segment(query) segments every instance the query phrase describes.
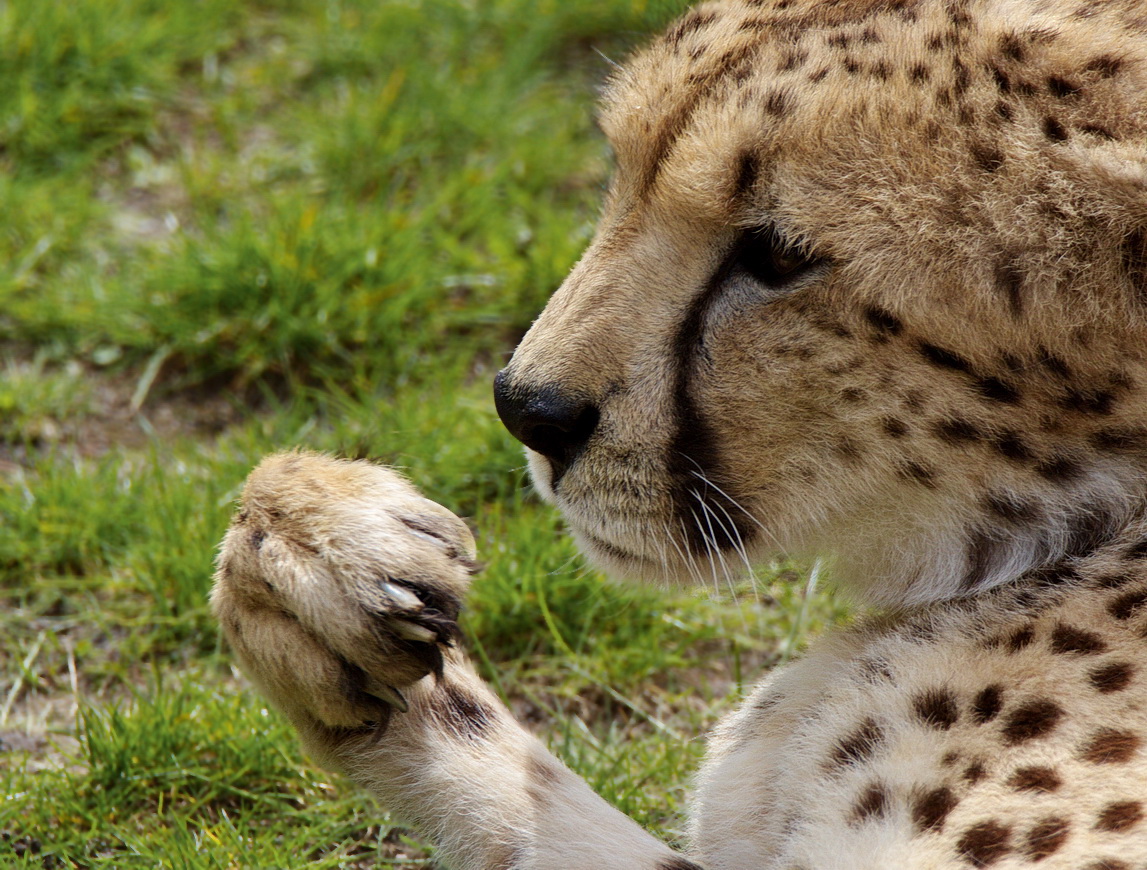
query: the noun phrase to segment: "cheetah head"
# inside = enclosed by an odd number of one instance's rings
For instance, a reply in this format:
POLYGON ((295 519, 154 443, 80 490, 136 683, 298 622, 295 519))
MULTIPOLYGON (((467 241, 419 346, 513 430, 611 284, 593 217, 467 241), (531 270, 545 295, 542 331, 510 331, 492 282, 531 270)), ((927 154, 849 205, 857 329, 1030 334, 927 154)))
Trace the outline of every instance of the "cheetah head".
POLYGON ((1089 4, 1054 14, 1034 0, 746 0, 700 5, 621 71, 608 88, 601 120, 618 165, 594 241, 496 379, 495 394, 502 420, 528 448, 535 485, 562 509, 585 552, 613 572, 662 578, 708 578, 775 554, 833 555, 838 577, 876 603, 914 603, 974 593, 1092 548, 1144 506, 1147 488, 1147 18, 1136 3, 1089 4))

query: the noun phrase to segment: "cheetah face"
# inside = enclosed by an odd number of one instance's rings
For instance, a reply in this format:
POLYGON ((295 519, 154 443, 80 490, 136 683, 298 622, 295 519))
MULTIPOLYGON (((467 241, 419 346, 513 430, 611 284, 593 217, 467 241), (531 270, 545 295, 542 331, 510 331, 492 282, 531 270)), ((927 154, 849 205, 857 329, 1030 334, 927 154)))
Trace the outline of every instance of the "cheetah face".
POLYGON ((866 0, 847 3, 778 1, 704 4, 616 76, 601 121, 618 165, 596 238, 495 381, 497 406, 510 431, 527 445, 536 486, 562 509, 586 553, 613 572, 649 577, 705 580, 776 554, 837 555, 837 575, 874 601, 905 603, 969 594, 1091 547, 1145 498, 1147 403, 1144 399, 1147 299, 1146 61, 1095 18, 1047 19, 1017 0, 985 0, 971 17, 959 2, 866 0))

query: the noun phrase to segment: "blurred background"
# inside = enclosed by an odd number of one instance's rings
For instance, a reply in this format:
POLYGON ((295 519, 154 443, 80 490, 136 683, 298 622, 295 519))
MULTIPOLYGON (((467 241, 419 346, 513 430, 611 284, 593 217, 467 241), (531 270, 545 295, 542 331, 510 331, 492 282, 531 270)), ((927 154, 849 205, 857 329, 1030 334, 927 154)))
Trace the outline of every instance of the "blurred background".
POLYGON ((235 673, 206 608, 213 556, 245 474, 265 452, 302 445, 402 467, 427 493, 474 523, 485 566, 464 620, 471 653, 514 712, 610 800, 669 841, 679 837, 683 790, 704 744, 697 738, 765 666, 783 660, 838 609, 826 599, 805 600, 791 566, 708 589, 668 591, 614 584, 586 568, 562 534, 560 519, 529 492, 521 449, 498 424, 489 382, 589 239, 611 159, 592 122, 595 93, 612 66, 685 7, 679 0, 67 0, 0 0, 0 867, 429 867, 433 854, 349 785, 308 765, 288 728, 235 673))

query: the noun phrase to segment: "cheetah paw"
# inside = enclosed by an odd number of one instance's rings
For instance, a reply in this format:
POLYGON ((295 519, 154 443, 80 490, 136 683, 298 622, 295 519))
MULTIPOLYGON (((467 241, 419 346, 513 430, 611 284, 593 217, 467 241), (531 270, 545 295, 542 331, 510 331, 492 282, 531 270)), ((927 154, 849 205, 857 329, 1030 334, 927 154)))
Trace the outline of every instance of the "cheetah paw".
POLYGON ((466 525, 451 512, 426 499, 394 472, 369 463, 300 452, 270 456, 251 473, 218 557, 212 606, 247 675, 289 716, 336 728, 376 728, 387 723, 393 710, 407 711, 403 689, 431 674, 441 676, 445 657, 457 635, 457 617, 475 565, 473 539, 466 525))

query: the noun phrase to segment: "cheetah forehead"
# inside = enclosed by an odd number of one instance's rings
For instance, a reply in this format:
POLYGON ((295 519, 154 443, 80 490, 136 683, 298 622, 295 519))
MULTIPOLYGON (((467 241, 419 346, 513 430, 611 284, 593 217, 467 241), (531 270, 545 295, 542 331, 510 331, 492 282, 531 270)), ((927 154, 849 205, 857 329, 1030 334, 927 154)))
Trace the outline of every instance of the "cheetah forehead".
POLYGON ((600 124, 615 148, 619 169, 614 195, 630 209, 648 199, 682 199, 691 215, 750 224, 778 204, 770 183, 782 165, 786 172, 829 173, 842 185, 841 162, 854 167, 861 184, 870 165, 895 175, 895 164, 918 179, 966 168, 972 181, 1020 166, 1052 148, 1089 147, 1133 140, 1138 148, 1147 132, 1147 114, 1142 95, 1147 84, 1146 15, 1137 3, 1046 4, 1027 0, 776 0, 706 3, 692 10, 614 77, 607 89, 600 124))

